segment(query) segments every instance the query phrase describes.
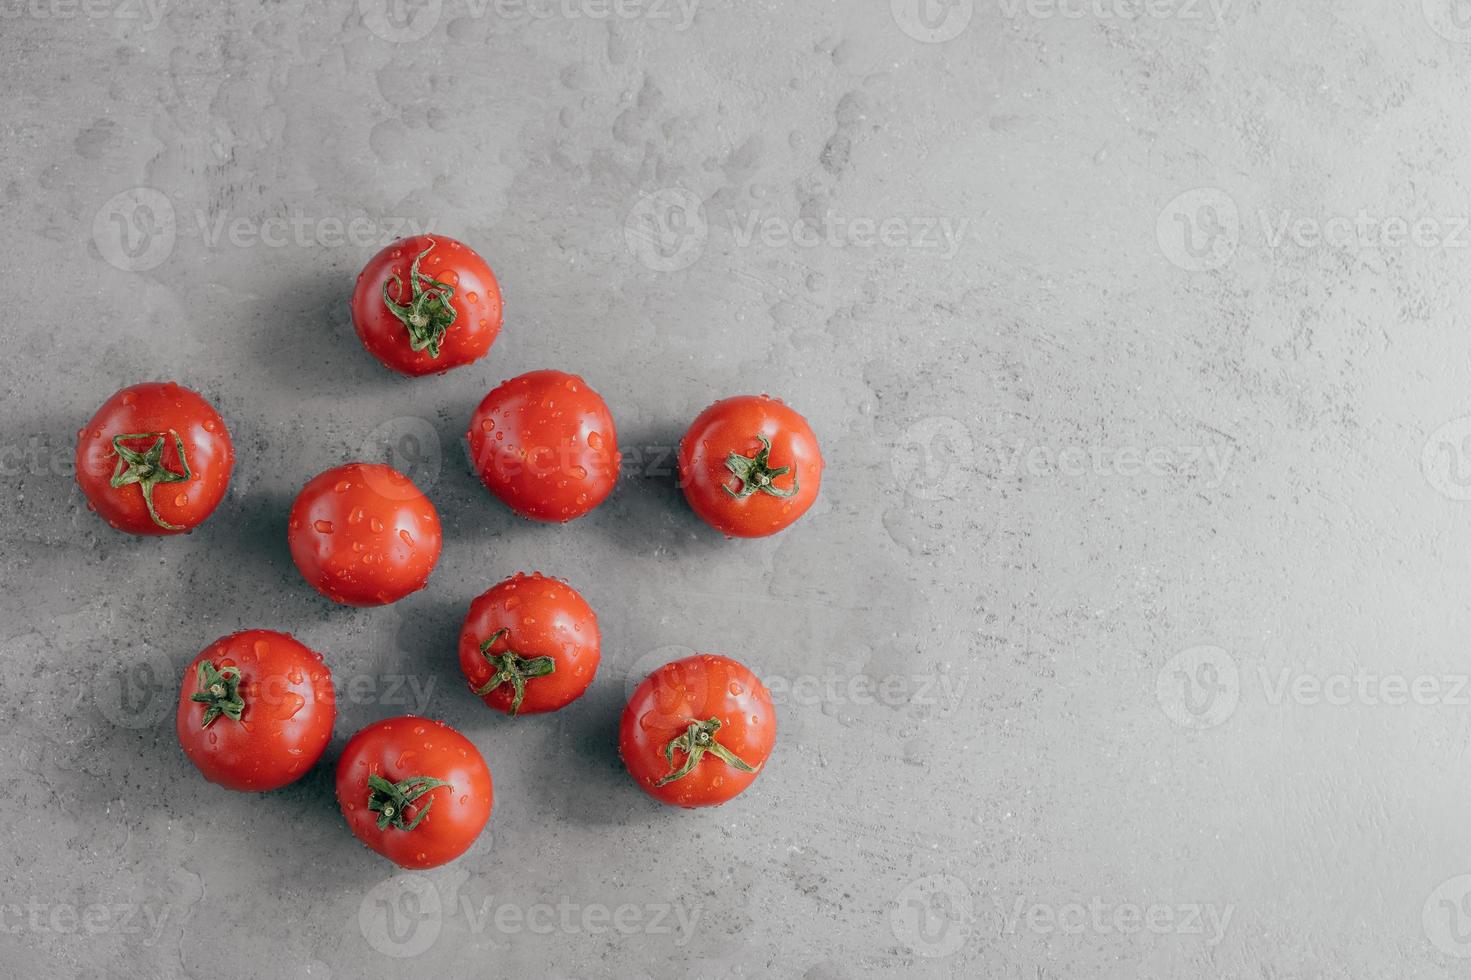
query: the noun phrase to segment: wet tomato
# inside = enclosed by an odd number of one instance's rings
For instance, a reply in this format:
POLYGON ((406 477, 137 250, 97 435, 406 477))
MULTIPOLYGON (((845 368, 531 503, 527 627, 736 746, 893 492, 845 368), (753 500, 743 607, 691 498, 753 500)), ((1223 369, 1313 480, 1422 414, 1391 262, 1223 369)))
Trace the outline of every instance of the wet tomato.
POLYGON ((446 724, 407 715, 380 721, 361 730, 345 746, 336 773, 336 797, 352 832, 367 846, 402 867, 424 870, 447 863, 467 851, 487 824, 494 803, 491 773, 475 745, 446 724))
POLYGON ((332 601, 357 607, 387 604, 425 587, 441 551, 442 535, 440 520, 432 502, 404 475, 383 464, 351 463, 325 471, 308 482, 296 498, 289 517, 288 538, 292 557, 307 582, 332 601))
POLYGON ((680 442, 678 457, 680 483, 689 505, 707 524, 731 537, 759 537, 774 534, 799 519, 817 498, 824 464, 814 433, 803 416, 776 399, 763 395, 726 398, 708 407, 694 421, 680 442))
POLYGON ((698 654, 660 667, 641 682, 625 707, 620 724, 619 751, 632 777, 645 792, 661 802, 689 808, 722 804, 736 796, 752 783, 775 747, 776 715, 768 690, 746 666, 730 658, 711 654, 698 654))
POLYGON ((518 514, 545 522, 565 522, 584 515, 602 503, 613 490, 621 461, 613 419, 602 397, 577 376, 553 370, 539 370, 512 378, 491 391, 476 409, 468 433, 473 463, 486 487, 518 514))
POLYGON ((365 348, 388 368, 410 376, 438 373, 479 360, 489 351, 501 328, 503 312, 501 293, 496 278, 482 257, 462 243, 441 235, 421 235, 395 241, 372 258, 359 275, 350 304, 354 327, 365 348))
POLYGON ((486 705, 512 715, 558 710, 581 696, 592 682, 600 661, 600 634, 596 615, 580 594, 566 583, 538 574, 518 574, 496 585, 473 601, 459 637, 459 662, 471 689, 486 705))
POLYGON ((211 515, 226 493, 234 462, 233 445, 223 420, 207 401, 190 389, 172 382, 139 384, 120 390, 107 400, 78 436, 75 458, 76 478, 91 507, 116 529, 140 535, 179 534, 193 529, 211 515))
POLYGON ((331 675, 321 656, 286 633, 255 629, 224 636, 202 651, 184 671, 176 718, 176 734, 186 755, 208 780, 236 791, 268 791, 296 781, 317 762, 331 738, 336 711, 331 675))

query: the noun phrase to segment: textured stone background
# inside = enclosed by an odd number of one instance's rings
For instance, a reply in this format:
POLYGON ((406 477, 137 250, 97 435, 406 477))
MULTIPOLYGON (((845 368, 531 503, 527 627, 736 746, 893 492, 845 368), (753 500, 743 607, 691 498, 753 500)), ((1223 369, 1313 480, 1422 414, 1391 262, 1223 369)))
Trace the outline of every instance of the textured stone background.
POLYGON ((155 0, 0 0, 0 265, 5 271, 3 640, 0 955, 10 976, 351 978, 396 975, 591 977, 1463 977, 1471 947, 1471 780, 1467 780, 1471 363, 1466 335, 1471 7, 1458 0, 1263 3, 1257 0, 854 0, 532 0, 168 3, 155 0), (177 751, 170 714, 182 665, 214 637, 247 625, 288 629, 328 655, 343 708, 329 761, 287 791, 247 797, 206 784, 177 751), (783 734, 769 771, 735 804, 697 814, 661 809, 634 789, 615 757, 615 720, 632 681, 690 647, 741 656, 776 688, 783 734), (184 540, 126 539, 87 512, 70 476, 73 432, 116 387, 166 377, 199 389, 226 415, 240 456, 230 495, 210 523, 184 540), (361 724, 409 710, 448 720, 480 745, 497 780, 491 831, 457 864, 405 877, 350 838, 332 800, 330 759, 361 724), (630 467, 613 499, 575 525, 545 528, 512 518, 468 473, 459 437, 478 398, 506 376, 547 365, 581 373, 610 401, 630 467), (289 500, 321 468, 366 456, 393 460, 429 489, 447 524, 446 550, 429 590, 382 610, 336 609, 301 583, 284 546, 289 500), (440 379, 392 377, 359 348, 345 314, 353 274, 382 241, 425 226, 475 244, 502 278, 508 321, 489 359, 440 379), (669 475, 669 450, 688 421, 716 396, 766 390, 810 417, 829 461, 822 498, 800 526, 765 542, 723 542, 687 512, 669 475), (598 609, 607 643, 598 683, 568 711, 508 723, 463 690, 452 644, 469 599, 513 570, 566 576, 598 609))

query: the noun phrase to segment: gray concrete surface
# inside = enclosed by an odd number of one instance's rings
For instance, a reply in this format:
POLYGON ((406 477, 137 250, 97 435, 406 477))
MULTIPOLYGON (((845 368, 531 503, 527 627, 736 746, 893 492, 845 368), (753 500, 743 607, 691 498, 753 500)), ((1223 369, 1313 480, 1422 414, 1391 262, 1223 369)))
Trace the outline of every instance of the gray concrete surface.
POLYGON ((1471 341, 1468 337, 1471 10, 1455 1, 1267 4, 1251 0, 916 0, 784 3, 725 0, 459 0, 189 4, 144 0, 0 0, 4 485, 0 973, 39 977, 1017 977, 1463 978, 1471 951, 1471 780, 1466 779, 1471 560, 1471 341), (291 789, 247 797, 206 784, 178 752, 170 718, 181 666, 216 636, 246 626, 289 629, 328 655, 343 706, 329 760, 291 789), (208 525, 184 540, 130 540, 88 514, 70 476, 73 432, 116 387, 172 377, 211 397, 233 428, 240 461, 229 497, 208 525), (782 734, 774 762, 743 799, 708 813, 663 810, 635 790, 616 760, 615 720, 633 680, 689 648, 742 656, 776 689, 782 734), (332 801, 330 759, 361 724, 408 710, 448 720, 483 748, 499 794, 489 832, 464 860, 406 877, 352 840, 332 801), (500 379, 544 365, 582 373, 610 401, 630 467, 611 501, 571 527, 526 524, 492 501, 467 471, 459 438, 476 401, 500 379), (446 523, 447 548, 429 590, 385 609, 335 609, 297 579, 283 536, 290 498, 318 470, 351 458, 391 459, 429 487, 446 523), (474 243, 502 278, 508 322, 488 360, 440 379, 397 379, 359 349, 345 315, 353 274, 383 240, 424 227, 474 243), (672 487, 669 451, 685 423, 718 395, 766 390, 811 418, 829 461, 822 499, 800 525, 773 540, 727 543, 701 527, 672 487), (588 697, 560 714, 508 723, 462 689, 452 642, 469 599, 521 569, 564 575, 588 596, 605 627, 604 667, 588 697))

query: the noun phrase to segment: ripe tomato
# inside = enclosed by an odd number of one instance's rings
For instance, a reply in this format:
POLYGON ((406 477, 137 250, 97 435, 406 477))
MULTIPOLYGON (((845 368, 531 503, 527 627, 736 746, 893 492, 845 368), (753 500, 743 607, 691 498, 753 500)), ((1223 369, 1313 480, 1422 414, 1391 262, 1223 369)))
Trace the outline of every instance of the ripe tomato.
POLYGON ((225 424, 213 407, 196 393, 173 382, 141 384, 122 389, 106 401, 85 428, 79 430, 75 459, 76 478, 92 508, 117 530, 146 535, 178 534, 191 530, 210 516, 225 494, 234 465, 233 446, 225 424))
POLYGON ((406 715, 377 722, 360 730, 347 744, 337 765, 336 796, 351 831, 367 846, 404 868, 422 869, 437 867, 461 855, 472 845, 488 821, 493 805, 492 776, 475 744, 446 724, 406 715))
POLYGON ((441 525, 434 505, 406 476, 383 464, 351 463, 325 471, 307 483, 294 502, 289 518, 288 535, 290 549, 297 567, 311 586, 334 602, 358 607, 388 604, 424 587, 439 558, 442 541, 441 525))
POLYGON ((331 675, 321 656, 286 633, 267 630, 247 630, 220 638, 201 652, 185 670, 176 717, 176 732, 185 754, 208 780, 231 789, 258 792, 279 788, 297 780, 319 760, 331 737, 336 711, 331 675))
POLYGON ((459 662, 472 690, 486 705, 514 716, 519 713, 540 713, 559 709, 580 697, 591 683, 600 661, 600 632, 594 612, 579 593, 564 582, 538 574, 515 574, 474 599, 460 633, 459 662))
POLYGON ((775 711, 768 690, 748 668, 727 656, 698 654, 660 667, 642 681, 623 710, 620 728, 620 754, 639 787, 659 801, 688 808, 717 805, 732 799, 750 785, 773 749, 776 735, 775 711))
POLYGON ((731 397, 712 404, 697 417, 680 442, 678 457, 680 482, 688 503, 705 522, 729 536, 760 537, 776 533, 799 519, 815 501, 820 487, 823 461, 815 436, 805 418, 780 401, 765 395, 731 397))
POLYGON ((490 392, 476 409, 468 433, 473 462, 487 488, 517 513, 540 521, 565 522, 584 515, 602 503, 613 490, 621 461, 613 419, 603 399, 578 376, 552 370, 539 370, 512 378, 490 392))
POLYGON ((421 235, 395 241, 372 258, 359 275, 351 301, 352 323, 365 348, 390 369, 412 376, 443 372, 481 359, 489 350, 501 328, 503 311, 501 294, 496 278, 485 261, 468 246, 442 235, 421 235))

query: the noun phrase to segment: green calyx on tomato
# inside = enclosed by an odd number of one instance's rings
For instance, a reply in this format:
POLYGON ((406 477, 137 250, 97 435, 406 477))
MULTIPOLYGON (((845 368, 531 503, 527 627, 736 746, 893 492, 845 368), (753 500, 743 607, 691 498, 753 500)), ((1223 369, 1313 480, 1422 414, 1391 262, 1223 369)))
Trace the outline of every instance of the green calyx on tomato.
POLYGON ((175 430, 166 433, 132 433, 115 436, 111 442, 119 459, 109 484, 115 489, 135 484, 140 487, 149 514, 154 523, 169 530, 182 530, 182 528, 163 520, 156 512, 153 499, 153 491, 156 484, 184 482, 192 478, 182 440, 175 430), (172 434, 182 473, 173 472, 164 465, 162 457, 167 436, 172 434), (143 452, 125 447, 123 442, 153 438, 153 444, 143 452))
POLYGON ((430 800, 418 811, 411 822, 404 823, 407 808, 434 788, 452 785, 436 778, 425 776, 415 776, 393 783, 376 774, 371 774, 368 779, 370 791, 368 809, 379 814, 377 821, 377 830, 384 830, 391 825, 398 829, 409 831, 415 829, 428 813, 434 801, 430 800))
POLYGON ((234 666, 217 667, 208 659, 199 663, 198 674, 199 690, 191 695, 191 700, 208 705, 200 727, 206 728, 222 714, 234 721, 240 721, 245 704, 239 692, 240 670, 234 666))
POLYGON ((692 720, 684 733, 671 740, 665 747, 665 756, 671 767, 671 772, 653 784, 659 787, 689 775, 707 752, 735 768, 745 772, 756 772, 757 768, 749 765, 716 741, 715 735, 722 726, 720 719, 714 717, 702 722, 692 720), (674 769, 674 754, 676 750, 687 753, 685 761, 678 769, 674 769))
POLYGON ((480 652, 496 671, 487 683, 473 692, 483 698, 504 683, 511 683, 514 693, 508 713, 513 716, 518 713, 524 699, 526 682, 530 678, 547 676, 555 672, 555 661, 549 656, 524 657, 512 650, 507 650, 499 654, 490 653, 489 648, 510 631, 505 628, 498 630, 480 645, 480 652))
POLYGON ((436 246, 432 243, 413 260, 409 275, 410 300, 406 305, 396 302, 389 296, 389 282, 394 283, 394 291, 402 298, 404 289, 403 282, 396 273, 383 283, 382 295, 385 305, 404 325, 409 332, 411 350, 427 351, 432 358, 439 357, 441 344, 448 328, 455 322, 457 312, 450 302, 454 292, 453 286, 420 272, 420 263, 436 246))
POLYGON ((773 486, 773 480, 791 471, 790 467, 779 467, 773 468, 769 466, 770 441, 764 436, 757 435, 763 447, 752 457, 747 457, 735 452, 730 453, 725 461, 726 468, 741 481, 740 491, 733 491, 727 486, 723 487, 727 494, 738 499, 742 499, 760 491, 781 498, 791 497, 798 492, 797 478, 794 473, 791 489, 781 490, 773 486))

